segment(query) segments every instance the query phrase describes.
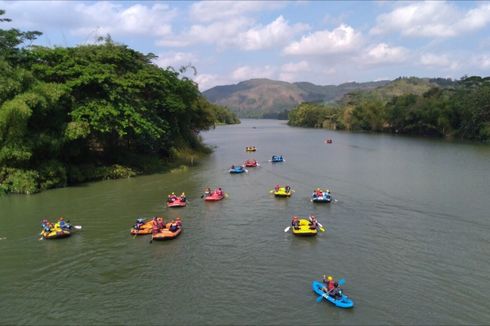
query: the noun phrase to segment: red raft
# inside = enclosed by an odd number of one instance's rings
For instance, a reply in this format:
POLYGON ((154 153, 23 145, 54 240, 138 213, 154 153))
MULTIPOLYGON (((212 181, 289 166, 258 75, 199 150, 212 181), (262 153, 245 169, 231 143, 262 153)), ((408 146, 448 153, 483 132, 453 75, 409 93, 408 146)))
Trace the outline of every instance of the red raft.
POLYGON ((173 200, 174 201, 168 202, 167 200, 167 207, 185 207, 187 204, 186 200, 179 197, 178 197, 173 200))
POLYGON ((205 195, 204 200, 207 201, 218 201, 222 200, 225 196, 223 192, 220 192, 216 190, 209 195, 205 195))
POLYGON ((255 160, 249 160, 245 161, 244 165, 247 167, 255 167, 259 166, 258 162, 254 159, 255 160))

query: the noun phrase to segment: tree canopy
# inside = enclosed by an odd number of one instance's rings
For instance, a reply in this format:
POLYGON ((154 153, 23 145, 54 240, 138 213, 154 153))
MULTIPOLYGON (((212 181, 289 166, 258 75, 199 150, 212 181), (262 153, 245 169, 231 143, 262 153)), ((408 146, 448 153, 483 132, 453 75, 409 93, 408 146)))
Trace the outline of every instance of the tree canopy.
MULTIPOLYGON (((144 169, 141 161, 158 158, 169 158, 176 149, 202 149, 198 131, 209 129, 217 123, 238 123, 236 117, 225 108, 211 104, 200 93, 196 83, 171 68, 163 69, 152 63, 154 54, 143 54, 124 45, 115 43, 108 37, 101 43, 67 48, 34 46, 24 43, 33 41, 40 33, 36 31, 22 32, 16 29, 0 30, 0 189, 8 192, 31 193, 43 189, 96 178, 101 168, 114 167, 123 174, 131 174, 144 169)), ((2 17, 5 12, 0 9, 0 22, 10 21, 2 17)))

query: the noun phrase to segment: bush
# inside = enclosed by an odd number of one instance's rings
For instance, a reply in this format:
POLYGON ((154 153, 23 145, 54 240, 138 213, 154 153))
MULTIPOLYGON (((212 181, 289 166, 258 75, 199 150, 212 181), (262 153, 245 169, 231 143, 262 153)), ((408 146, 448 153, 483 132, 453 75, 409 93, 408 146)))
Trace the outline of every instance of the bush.
POLYGON ((35 171, 31 170, 26 170, 10 168, 2 168, 0 172, 0 181, 2 192, 6 192, 22 194, 32 194, 40 191, 39 182, 39 173, 35 171))

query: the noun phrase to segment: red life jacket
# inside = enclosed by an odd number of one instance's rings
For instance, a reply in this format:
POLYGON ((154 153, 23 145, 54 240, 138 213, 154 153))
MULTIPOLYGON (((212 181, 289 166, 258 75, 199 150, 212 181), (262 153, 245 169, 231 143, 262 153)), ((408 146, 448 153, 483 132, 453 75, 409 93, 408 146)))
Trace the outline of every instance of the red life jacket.
POLYGON ((328 291, 332 291, 335 287, 334 285, 334 281, 328 281, 327 284, 327 289, 328 291))

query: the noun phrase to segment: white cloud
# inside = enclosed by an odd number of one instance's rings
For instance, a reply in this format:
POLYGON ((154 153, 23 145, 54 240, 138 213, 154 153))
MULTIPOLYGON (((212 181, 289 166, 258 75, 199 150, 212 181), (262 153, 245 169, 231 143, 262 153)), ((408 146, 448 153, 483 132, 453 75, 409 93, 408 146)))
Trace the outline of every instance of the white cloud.
POLYGON ((173 47, 182 47, 200 43, 215 44, 220 47, 224 47, 234 43, 237 35, 242 31, 250 27, 254 22, 250 19, 244 17, 226 21, 219 21, 206 25, 197 24, 190 27, 190 29, 176 36, 165 38, 157 42, 157 45, 173 47))
POLYGON ((219 75, 213 74, 198 74, 197 76, 193 77, 193 80, 198 83, 199 89, 200 91, 204 91, 218 85, 224 85, 232 83, 232 81, 219 75))
POLYGON ((474 65, 478 68, 483 69, 489 69, 490 67, 490 55, 481 55, 474 58, 476 59, 472 60, 474 61, 474 65))
POLYGON ((50 1, 46 2, 34 1, 18 2, 2 2, 2 6, 6 9, 9 17, 14 18, 15 27, 32 28, 44 31, 48 28, 67 31, 74 35, 87 37, 95 33, 102 35, 108 33, 114 36, 125 36, 129 35, 146 36, 161 36, 172 32, 170 23, 178 12, 166 4, 158 4, 149 5, 135 4, 127 7, 120 3, 106 1, 83 3, 72 1, 50 1))
POLYGON ((401 47, 393 47, 385 43, 380 43, 371 47, 366 50, 366 54, 362 58, 363 62, 370 64, 376 64, 395 63, 402 62, 407 59, 408 53, 408 49, 401 47))
POLYGON ((444 68, 452 70, 455 70, 461 67, 460 63, 456 59, 451 59, 448 55, 444 54, 445 55, 439 55, 431 53, 426 53, 420 56, 420 63, 423 65, 430 67, 444 68))
POLYGON ((324 55, 350 52, 356 49, 360 46, 362 39, 361 35, 350 26, 343 24, 331 31, 326 30, 324 31, 318 31, 306 36, 303 36, 300 41, 291 43, 282 51, 286 54, 293 55, 324 55))
POLYGON ((310 69, 310 65, 307 61, 303 60, 298 62, 293 62, 287 63, 281 66, 281 71, 279 74, 279 79, 283 81, 293 82, 298 80, 300 75, 301 77, 305 72, 309 72, 311 68, 310 69))
POLYGON ((252 28, 245 32, 239 34, 236 41, 236 45, 246 50, 256 50, 273 47, 278 45, 282 45, 295 35, 298 33, 302 32, 309 28, 307 24, 299 24, 289 25, 282 15, 266 26, 260 26, 252 28))
POLYGON ((154 60, 155 64, 163 68, 168 68, 166 67, 171 66, 175 68, 179 68, 181 66, 185 66, 188 64, 193 64, 193 65, 197 62, 197 58, 194 54, 186 52, 171 52, 159 54, 157 59, 154 60))
POLYGON ((370 30, 371 34, 384 34, 392 32, 399 32, 403 35, 408 36, 435 37, 450 37, 455 36, 467 31, 477 30, 487 25, 490 21, 490 4, 483 4, 476 8, 463 12, 458 9, 451 3, 440 1, 428 1, 424 2, 418 2, 407 5, 401 6, 388 13, 377 16, 377 25, 370 30))
POLYGON ((274 67, 268 65, 261 67, 241 66, 237 68, 232 72, 231 76, 234 81, 241 81, 250 79, 255 78, 274 78, 276 70, 274 67))
POLYGON ((190 16, 192 21, 209 22, 223 19, 227 19, 238 16, 242 16, 247 13, 254 12, 259 12, 270 9, 275 9, 281 7, 284 3, 269 1, 202 1, 192 4, 190 11, 190 16))

